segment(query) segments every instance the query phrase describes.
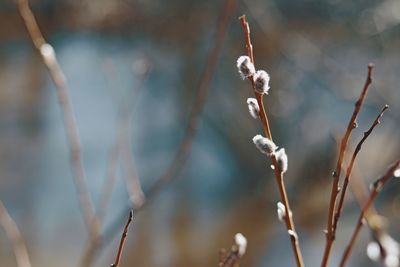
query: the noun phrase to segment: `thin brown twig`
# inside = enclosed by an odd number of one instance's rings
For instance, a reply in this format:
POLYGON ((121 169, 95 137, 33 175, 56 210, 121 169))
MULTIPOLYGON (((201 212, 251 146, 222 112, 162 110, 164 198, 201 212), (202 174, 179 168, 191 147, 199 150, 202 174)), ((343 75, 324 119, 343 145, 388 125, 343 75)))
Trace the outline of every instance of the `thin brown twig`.
POLYGON ((75 187, 77 191, 83 219, 89 235, 97 235, 99 231, 99 224, 95 214, 87 184, 85 172, 83 167, 79 136, 74 114, 69 95, 69 89, 63 72, 57 60, 53 48, 47 43, 42 34, 27 0, 17 0, 19 12, 27 29, 33 44, 40 54, 43 62, 47 68, 56 86, 59 104, 63 114, 63 119, 69 145, 71 162, 75 187))
POLYGON ((373 65, 369 63, 368 67, 368 71, 366 81, 359 97, 359 98, 355 104, 355 108, 349 122, 345 133, 342 139, 340 144, 339 155, 335 170, 332 174, 333 178, 332 187, 329 205, 327 225, 326 234, 326 243, 324 251, 323 258, 321 263, 321 267, 326 267, 328 262, 329 258, 335 238, 335 234, 333 226, 334 222, 334 216, 336 208, 336 201, 340 190, 339 185, 342 166, 346 149, 352 130, 358 126, 356 120, 366 97, 367 93, 369 87, 372 82, 372 75, 373 65))
POLYGON ((380 125, 380 118, 383 116, 384 112, 390 107, 387 105, 385 105, 380 112, 368 130, 364 133, 362 138, 357 145, 352 156, 351 160, 346 172, 346 176, 344 180, 343 185, 340 196, 337 210, 334 217, 334 221, 333 228, 335 233, 336 231, 337 225, 341 215, 343 208, 345 197, 349 182, 351 174, 355 161, 356 158, 361 149, 363 144, 370 135, 374 129, 379 123, 380 125))
POLYGON ((185 164, 192 146, 192 142, 198 127, 200 114, 204 106, 211 81, 218 59, 226 31, 236 6, 236 0, 225 0, 223 9, 217 28, 214 41, 207 58, 207 62, 200 78, 200 81, 196 88, 196 94, 193 106, 189 116, 189 120, 184 137, 172 162, 167 169, 156 181, 150 188, 145 195, 146 197, 142 204, 143 205, 133 205, 130 200, 125 208, 121 212, 104 232, 102 239, 97 241, 93 250, 93 255, 100 252, 118 232, 120 222, 125 215, 125 211, 128 209, 132 209, 136 212, 142 210, 149 201, 151 199, 177 176, 185 164))
POLYGON ((120 262, 124 245, 128 232, 128 228, 133 218, 133 210, 131 210, 129 214, 128 220, 124 228, 124 230, 121 237, 116 258, 113 264, 111 264, 111 267, 118 267, 120 262))
MULTIPOLYGON (((287 230, 293 231, 295 234, 295 227, 294 223, 291 209, 289 203, 285 185, 282 172, 280 170, 278 162, 275 155, 273 153, 271 156, 272 163, 274 167, 274 172, 280 195, 282 201, 289 216, 285 216, 285 222, 287 230)), ((268 118, 264 105, 263 100, 263 94, 258 93, 255 89, 255 84, 252 76, 248 77, 251 82, 254 93, 258 103, 259 109, 260 107, 259 115, 263 128, 265 134, 268 139, 273 140, 268 118)), ((254 65, 254 61, 253 46, 251 42, 250 29, 249 25, 246 19, 245 14, 239 17, 243 30, 245 34, 247 54, 254 65)), ((291 240, 292 248, 296 260, 297 266, 304 266, 303 260, 298 240, 297 234, 289 235, 291 240)))
POLYGON ((232 249, 228 255, 223 255, 226 256, 222 259, 220 259, 219 267, 239 267, 240 265, 240 255, 239 257, 237 248, 232 248, 232 249))
POLYGON ((391 165, 386 173, 380 178, 373 183, 372 190, 369 197, 367 201, 364 205, 358 218, 357 223, 349 243, 346 247, 340 262, 340 267, 344 267, 346 265, 355 243, 357 238, 364 223, 364 219, 365 215, 375 199, 383 187, 393 176, 395 171, 400 168, 400 160, 398 160, 391 165))
POLYGON ((11 217, 0 199, 0 224, 4 230, 9 240, 11 241, 15 257, 16 257, 17 265, 19 267, 31 267, 31 263, 24 240, 21 235, 15 222, 11 217))

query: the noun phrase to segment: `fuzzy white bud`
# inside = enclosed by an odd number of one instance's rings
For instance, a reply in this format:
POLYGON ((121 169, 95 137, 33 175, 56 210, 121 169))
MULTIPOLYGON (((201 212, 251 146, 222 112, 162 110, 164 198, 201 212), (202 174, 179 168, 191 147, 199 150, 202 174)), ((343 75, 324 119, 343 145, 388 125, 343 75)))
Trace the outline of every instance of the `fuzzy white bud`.
POLYGON ((250 115, 255 119, 257 119, 259 117, 259 113, 260 109, 257 100, 254 98, 248 98, 247 100, 248 108, 250 115))
POLYGON ((400 168, 399 168, 395 170, 393 174, 395 176, 393 177, 399 178, 400 176, 400 168))
POLYGON ((247 240, 241 233, 237 233, 234 238, 235 244, 237 245, 238 249, 238 255, 241 257, 245 254, 247 245, 247 240))
POLYGON ((395 255, 390 254, 386 256, 385 261, 384 261, 386 266, 389 267, 399 267, 399 257, 396 255, 395 255))
POLYGON ((288 158, 284 148, 282 148, 276 152, 275 155, 278 162, 279 168, 281 172, 282 173, 286 173, 288 169, 288 158))
POLYGON ((283 203, 279 202, 277 204, 277 211, 278 219, 282 222, 283 222, 286 216, 286 209, 283 203))
POLYGON ((386 267, 399 267, 400 261, 400 244, 395 240, 387 233, 383 233, 377 237, 377 241, 370 242, 367 247, 367 255, 371 260, 376 261, 382 260, 386 267))
POLYGON ((41 54, 43 58, 46 63, 47 64, 51 65, 55 63, 56 62, 56 58, 54 49, 50 44, 46 43, 45 43, 40 46, 40 54, 41 54))
POLYGON ((256 135, 253 139, 253 141, 254 143, 261 153, 269 155, 273 154, 277 148, 277 147, 274 142, 267 138, 260 135, 256 135))
POLYGON ((367 246, 367 255, 371 260, 375 261, 379 261, 381 257, 381 252, 379 244, 376 242, 370 242, 367 246))
POLYGON ((298 236, 296 232, 292 230, 288 230, 288 234, 295 239, 298 239, 298 236))
POLYGON ((240 56, 237 60, 237 67, 242 79, 244 79, 251 76, 255 74, 255 69, 254 65, 251 61, 251 59, 247 56, 240 56))
POLYGON ((253 78, 255 89, 258 93, 264 94, 268 94, 269 89, 270 89, 269 85, 270 77, 268 73, 266 71, 262 70, 258 70, 253 76, 253 78))

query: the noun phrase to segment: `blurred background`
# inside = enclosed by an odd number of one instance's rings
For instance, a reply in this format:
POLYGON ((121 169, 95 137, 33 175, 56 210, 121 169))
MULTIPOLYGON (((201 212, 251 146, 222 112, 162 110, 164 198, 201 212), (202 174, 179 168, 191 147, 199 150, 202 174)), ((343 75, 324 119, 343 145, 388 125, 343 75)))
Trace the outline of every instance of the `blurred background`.
MULTIPOLYGON (((251 28, 257 68, 265 69, 271 76, 271 93, 265 98, 275 142, 286 149, 289 159, 289 170, 285 178, 306 265, 319 266, 322 255, 332 172, 337 158, 336 143, 343 133, 366 77, 367 63, 375 63, 374 80, 350 143, 351 152, 385 103, 391 107, 359 153, 355 173, 367 188, 369 183, 385 171, 387 166, 400 156, 400 76, 400 0, 375 1, 313 0, 292 1, 238 0, 222 45, 190 152, 183 168, 176 177, 135 216, 120 266, 217 266, 219 248, 231 246, 234 234, 241 231, 248 239, 248 249, 241 266, 295 266, 294 260, 284 225, 277 220, 276 203, 279 199, 274 176, 265 157, 256 150, 251 139, 262 131, 260 124, 249 116, 245 99, 252 96, 249 83, 240 79, 235 65, 237 57, 246 53, 243 32, 237 17, 246 13, 251 28)), ((97 208, 113 148, 117 140, 121 110, 128 106, 132 111, 128 148, 133 155, 134 166, 145 192, 170 165, 182 141, 208 54, 213 45, 224 3, 219 1, 174 0, 166 1, 143 0, 34 0, 31 5, 46 39, 53 45, 67 80, 81 140, 83 157, 90 193, 97 208)), ((33 266, 49 267, 77 266, 86 244, 87 234, 81 215, 69 160, 69 150, 55 87, 37 52, 33 47, 13 0, 1 0, 0 5, 0 198, 19 228, 26 242, 33 266)), ((390 234, 400 240, 400 184, 392 181, 377 199, 377 212, 388 218, 390 234)), ((332 267, 337 265, 359 213, 359 208, 350 192, 331 259, 332 267)), ((130 199, 125 183, 126 174, 118 163, 116 183, 106 216, 105 229, 112 223, 130 199)), ((350 266, 379 266, 368 259, 364 250, 372 235, 365 226, 351 258, 350 266)), ((3 229, 0 233, 0 266, 16 266, 12 248, 3 229)), ((96 258, 94 266, 109 266, 113 261, 119 238, 114 238, 96 258)), ((120 221, 121 229, 126 219, 120 221)))

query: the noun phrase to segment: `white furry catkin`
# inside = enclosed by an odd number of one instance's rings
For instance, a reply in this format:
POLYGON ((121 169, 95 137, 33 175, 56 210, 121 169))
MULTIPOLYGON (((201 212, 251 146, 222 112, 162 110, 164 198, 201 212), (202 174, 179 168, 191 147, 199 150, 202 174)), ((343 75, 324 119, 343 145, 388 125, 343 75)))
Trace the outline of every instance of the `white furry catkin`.
POLYGON ((381 258, 381 254, 380 247, 378 243, 373 241, 374 242, 370 242, 367 246, 367 255, 371 260, 375 261, 379 261, 381 258))
POLYGON ((399 178, 400 176, 400 168, 399 168, 395 170, 393 174, 395 176, 393 177, 399 178))
POLYGON ((247 245, 247 240, 241 233, 237 233, 234 238, 235 244, 237 245, 238 249, 238 255, 241 257, 245 254, 247 245))
POLYGON ((41 54, 43 58, 46 63, 47 64, 51 65, 55 63, 56 59, 54 48, 49 44, 47 43, 45 43, 40 46, 40 54, 41 54))
POLYGON ((247 78, 255 74, 255 69, 254 65, 251 61, 251 59, 247 56, 240 56, 237 60, 237 67, 240 74, 242 78, 243 79, 247 78))
POLYGON ((278 218, 282 223, 285 219, 286 215, 286 209, 283 203, 279 202, 277 204, 277 212, 278 218))
POLYGON ((279 169, 281 172, 282 173, 286 173, 288 169, 288 158, 287 156, 284 148, 282 148, 276 152, 275 155, 278 162, 279 168, 279 169))
POLYGON ((267 138, 260 135, 256 135, 253 139, 253 141, 254 143, 261 153, 266 154, 270 156, 273 152, 274 153, 277 148, 277 147, 274 142, 267 138))
POLYGON ((288 230, 288 234, 295 239, 298 239, 298 236, 296 232, 292 230, 288 230))
POLYGON ((266 71, 262 70, 258 70, 253 76, 253 78, 255 89, 258 93, 264 94, 268 94, 269 89, 270 89, 269 85, 270 77, 268 73, 266 71))
POLYGON ((387 233, 383 233, 377 237, 377 241, 373 241, 368 244, 367 249, 367 255, 371 260, 376 261, 382 261, 386 267, 399 267, 400 261, 399 262, 400 256, 400 244, 395 240, 387 233))
POLYGON ((248 108, 250 115, 255 119, 257 119, 259 117, 259 113, 260 109, 256 99, 254 98, 248 98, 247 100, 248 108))

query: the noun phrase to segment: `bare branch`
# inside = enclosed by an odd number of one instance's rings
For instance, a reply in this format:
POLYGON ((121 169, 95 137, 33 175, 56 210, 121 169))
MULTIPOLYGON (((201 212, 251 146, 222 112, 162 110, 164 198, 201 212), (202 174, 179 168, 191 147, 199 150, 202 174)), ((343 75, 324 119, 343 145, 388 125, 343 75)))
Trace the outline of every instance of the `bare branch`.
POLYGON ((387 105, 385 105, 380 112, 370 127, 366 132, 365 131, 362 139, 361 139, 357 145, 353 154, 349 165, 346 172, 346 176, 344 180, 342 189, 337 210, 335 214, 333 227, 334 231, 335 232, 336 232, 337 224, 343 210, 344 201, 346 192, 348 187, 349 181, 354 164, 356 158, 363 144, 370 135, 374 129, 379 123, 380 125, 380 118, 383 116, 384 112, 390 107, 387 105))
POLYGON ((28 0, 18 0, 18 9, 27 29, 33 44, 40 54, 43 62, 47 68, 56 86, 59 104, 63 114, 63 119, 69 145, 71 162, 75 187, 78 193, 79 201, 83 219, 89 235, 97 235, 100 230, 99 224, 94 211, 86 181, 86 175, 83 167, 80 144, 78 131, 69 95, 69 89, 63 72, 57 60, 53 47, 47 43, 42 34, 34 16, 29 6, 28 0))
POLYGON ((339 155, 335 170, 332 175, 333 176, 333 180, 331 193, 328 214, 326 234, 326 245, 324 251, 323 258, 321 263, 321 267, 326 267, 327 265, 335 237, 334 226, 333 228, 337 196, 340 190, 339 188, 340 176, 345 153, 349 138, 350 138, 352 130, 358 126, 356 120, 366 97, 369 87, 372 82, 372 75, 373 65, 369 63, 367 76, 365 84, 357 101, 352 115, 349 122, 345 133, 342 139, 340 144, 339 155))
POLYGON ((123 248, 128 232, 128 228, 133 218, 133 211, 131 210, 129 214, 128 220, 124 228, 124 230, 122 234, 116 258, 113 264, 111 264, 111 267, 118 267, 120 262, 121 257, 123 248))
POLYGON ((364 224, 364 219, 365 215, 369 209, 375 199, 385 184, 394 176, 394 172, 400 168, 400 160, 398 160, 391 165, 386 173, 380 178, 373 183, 372 190, 369 197, 367 201, 364 205, 358 218, 357 223, 349 243, 346 248, 343 255, 339 267, 343 267, 346 265, 355 243, 361 229, 364 224))
POLYGON ((7 211, 0 199, 0 225, 1 225, 12 244, 18 267, 31 267, 30 259, 27 250, 25 243, 20 233, 16 224, 7 211))

